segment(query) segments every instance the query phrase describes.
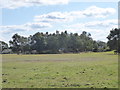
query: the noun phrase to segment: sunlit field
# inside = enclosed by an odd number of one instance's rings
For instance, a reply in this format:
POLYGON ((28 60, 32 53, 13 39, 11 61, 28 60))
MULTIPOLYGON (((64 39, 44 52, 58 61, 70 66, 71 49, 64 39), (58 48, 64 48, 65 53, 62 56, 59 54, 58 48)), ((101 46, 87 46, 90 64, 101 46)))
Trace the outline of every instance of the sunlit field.
POLYGON ((118 88, 118 56, 113 54, 113 52, 107 52, 97 53, 89 52, 89 53, 69 54, 50 54, 30 55, 14 55, 16 54, 10 55, 2 55, 3 59, 3 66, 2 71, 3 69, 2 76, 3 78, 2 83, 2 87, 5 88, 106 88, 118 88))

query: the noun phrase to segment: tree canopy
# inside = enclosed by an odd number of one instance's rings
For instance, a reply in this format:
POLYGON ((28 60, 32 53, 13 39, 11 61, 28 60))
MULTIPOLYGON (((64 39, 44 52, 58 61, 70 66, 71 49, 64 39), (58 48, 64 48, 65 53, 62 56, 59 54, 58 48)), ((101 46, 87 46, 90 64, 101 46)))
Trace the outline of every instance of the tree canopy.
POLYGON ((112 29, 110 32, 110 33, 107 38, 108 38, 108 42, 107 43, 111 50, 116 50, 120 52, 120 27, 119 29, 115 28, 116 29, 112 29))
POLYGON ((17 54, 22 53, 24 54, 29 53, 33 53, 34 50, 34 53, 39 53, 37 54, 44 53, 76 53, 80 52, 95 51, 101 51, 99 50, 103 51, 107 46, 105 42, 100 41, 96 41, 92 39, 91 34, 84 31, 80 35, 77 33, 69 33, 66 31, 60 33, 59 31, 56 31, 56 33, 49 34, 48 32, 44 33, 40 32, 35 33, 34 35, 30 35, 29 37, 19 36, 21 35, 15 34, 13 35, 12 40, 9 41, 10 47, 14 53, 19 53, 17 54))

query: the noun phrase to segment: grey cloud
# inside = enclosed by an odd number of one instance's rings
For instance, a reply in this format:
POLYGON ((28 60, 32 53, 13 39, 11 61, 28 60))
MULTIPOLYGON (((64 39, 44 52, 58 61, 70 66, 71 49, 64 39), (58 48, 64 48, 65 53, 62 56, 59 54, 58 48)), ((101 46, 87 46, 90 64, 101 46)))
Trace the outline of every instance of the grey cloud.
POLYGON ((41 22, 67 22, 72 21, 76 19, 89 17, 98 18, 106 18, 106 17, 111 15, 114 14, 115 14, 116 10, 113 8, 102 8, 94 6, 90 6, 92 7, 88 7, 87 9, 79 11, 64 12, 53 12, 45 14, 39 15, 34 17, 34 21, 41 22))
POLYGON ((46 18, 51 19, 65 19, 65 18, 54 16, 49 15, 47 16, 46 17, 46 18))

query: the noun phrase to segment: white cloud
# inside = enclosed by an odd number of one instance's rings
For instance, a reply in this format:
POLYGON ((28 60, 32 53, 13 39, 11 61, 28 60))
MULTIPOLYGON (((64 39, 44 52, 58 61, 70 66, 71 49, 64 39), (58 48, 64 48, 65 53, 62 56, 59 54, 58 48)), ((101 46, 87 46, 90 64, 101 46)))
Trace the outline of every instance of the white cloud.
POLYGON ((2 8, 6 8, 13 9, 21 7, 25 7, 34 6, 47 5, 53 5, 64 4, 68 4, 69 2, 69 0, 3 0, 2 2, 1 0, 0 7, 2 8))
POLYGON ((22 34, 24 36, 28 36, 30 35, 26 34, 32 31, 36 31, 43 30, 49 27, 49 28, 53 26, 52 25, 48 23, 39 23, 33 22, 35 23, 28 23, 21 25, 14 25, 0 26, 0 40, 4 41, 9 42, 10 38, 16 33, 19 33, 21 35, 22 34))
POLYGON ((39 23, 35 22, 33 23, 28 23, 24 24, 24 27, 26 27, 32 30, 44 28, 52 27, 52 25, 48 23, 39 23))
POLYGON ((119 2, 119 0, 70 0, 70 2, 101 2, 99 3, 104 2, 119 2))
POLYGON ((28 31, 32 30, 36 30, 40 29, 38 30, 45 28, 52 27, 52 25, 48 23, 25 23, 27 24, 19 25, 14 25, 4 26, 0 26, 0 30, 1 28, 0 33, 1 34, 2 34, 5 33, 3 34, 15 32, 28 31))
POLYGON ((97 18, 103 18, 109 16, 111 14, 113 14, 117 11, 113 8, 101 8, 94 6, 92 6, 90 7, 85 10, 84 10, 82 14, 88 17, 97 17, 95 18, 99 17, 97 18))
POLYGON ((100 28, 99 27, 103 28, 107 28, 114 27, 117 25, 118 25, 118 20, 116 19, 112 19, 112 20, 98 21, 94 21, 86 23, 85 22, 85 27, 92 28, 98 28, 96 27, 100 28))
POLYGON ((64 12, 54 12, 46 14, 40 15, 38 15, 34 17, 34 21, 41 22, 69 22, 79 18, 93 17, 94 18, 104 18, 115 13, 117 11, 113 8, 102 8, 94 6, 90 6, 92 7, 88 7, 87 9, 79 11, 64 12))
POLYGON ((115 26, 118 26, 118 20, 116 19, 112 19, 108 20, 96 21, 92 21, 83 23, 79 23, 67 26, 68 25, 63 25, 69 28, 77 28, 78 27, 83 28, 87 27, 85 28, 118 28, 115 26))
POLYGON ((110 20, 98 21, 94 21, 83 23, 79 23, 67 26, 68 25, 64 25, 64 27, 67 27, 65 29, 69 31, 67 32, 71 32, 76 33, 77 32, 78 33, 82 33, 82 31, 86 31, 92 34, 93 39, 98 40, 107 41, 107 38, 106 38, 108 34, 109 34, 111 29, 113 28, 117 28, 118 26, 118 20, 116 19, 112 19, 110 20))
MULTIPOLYGON (((117 28, 117 25, 118 21, 114 19, 110 20, 100 21, 94 21, 90 22, 80 23, 72 25, 70 25, 68 23, 73 21, 73 24, 75 20, 82 18, 86 18, 90 17, 95 18, 104 18, 115 13, 117 11, 113 8, 102 8, 94 6, 91 6, 84 10, 79 11, 63 12, 52 12, 47 14, 39 15, 35 16, 34 18, 34 22, 27 23, 22 25, 14 25, 4 26, 0 26, 0 28, 3 28, 0 31, 0 35, 4 35, 8 33, 23 32, 24 34, 24 31, 37 30, 44 30, 46 27, 47 29, 54 26, 56 27, 58 24, 59 21, 61 28, 59 29, 67 30, 70 32, 74 32, 81 33, 82 31, 86 31, 91 33, 93 38, 96 39, 105 41, 103 40, 105 39, 106 41, 106 35, 108 35, 111 28, 117 28), (68 24, 68 25, 64 25, 63 27, 63 22, 68 24)), ((18 0, 14 3, 18 2, 22 2, 21 3, 25 0, 18 0)), ((16 4, 17 6, 13 6, 15 8, 18 6, 20 7, 23 7, 20 4, 20 6, 16 4)), ((16 0, 12 0, 10 1, 14 1, 16 0)), ((5 2, 7 0, 3 1, 5 2)), ((63 0, 58 0, 61 1, 63 0)), ((26 3, 29 4, 31 3, 26 3)), ((41 0, 37 0, 39 1, 41 0)), ((31 2, 33 2, 32 0, 31 2)), ((35 2, 37 2, 36 0, 35 2)), ((12 3, 11 5, 12 7, 12 3)), ((53 29, 55 29, 54 27, 53 29)), ((58 29, 60 28, 56 28, 58 29)), ((45 3, 45 0, 44 1, 45 3)), ((9 6, 9 3, 8 4, 9 6)), ((24 6, 24 3, 23 4, 24 6)))
POLYGON ((4 34, 13 32, 24 31, 24 29, 25 29, 23 25, 10 25, 6 26, 0 26, 0 30, 1 28, 0 33, 0 34, 3 33, 4 33, 4 34))
POLYGON ((69 13, 64 12, 66 13, 57 12, 54 12, 46 14, 35 16, 35 17, 34 21, 39 22, 55 22, 68 21, 69 19, 69 13))

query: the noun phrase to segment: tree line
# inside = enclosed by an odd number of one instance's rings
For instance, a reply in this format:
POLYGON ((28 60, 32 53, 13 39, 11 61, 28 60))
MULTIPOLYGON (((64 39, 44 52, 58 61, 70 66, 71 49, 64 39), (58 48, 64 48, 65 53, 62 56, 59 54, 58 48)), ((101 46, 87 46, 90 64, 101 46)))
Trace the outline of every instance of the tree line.
POLYGON ((69 33, 66 31, 59 33, 61 32, 57 31, 55 33, 49 34, 47 31, 46 33, 38 32, 33 35, 31 35, 28 37, 21 36, 17 34, 15 34, 12 36, 12 40, 9 41, 9 48, 8 46, 5 42, 1 41, 0 42, 1 44, 2 42, 2 51, 3 51, 7 48, 11 49, 13 54, 14 53, 21 54, 19 53, 26 54, 43 54, 48 53, 46 54, 59 53, 73 53, 86 52, 91 51, 96 52, 107 51, 109 49, 113 50, 114 49, 116 49, 114 44, 119 44, 117 43, 113 43, 114 40, 114 42, 118 41, 119 37, 116 38, 115 34, 116 35, 118 35, 118 32, 120 29, 113 29, 115 30, 111 30, 111 31, 107 38, 108 38, 109 41, 106 43, 102 41, 96 41, 92 39, 91 34, 84 31, 79 35, 78 33, 69 33), (115 35, 113 35, 114 33, 115 35), (108 47, 109 45, 109 48, 108 47), (114 48, 113 47, 114 45, 114 48))
POLYGON ((116 50, 117 53, 120 53, 120 28, 117 29, 116 27, 114 30, 113 28, 110 32, 110 33, 107 38, 108 40, 107 44, 111 50, 116 50))

